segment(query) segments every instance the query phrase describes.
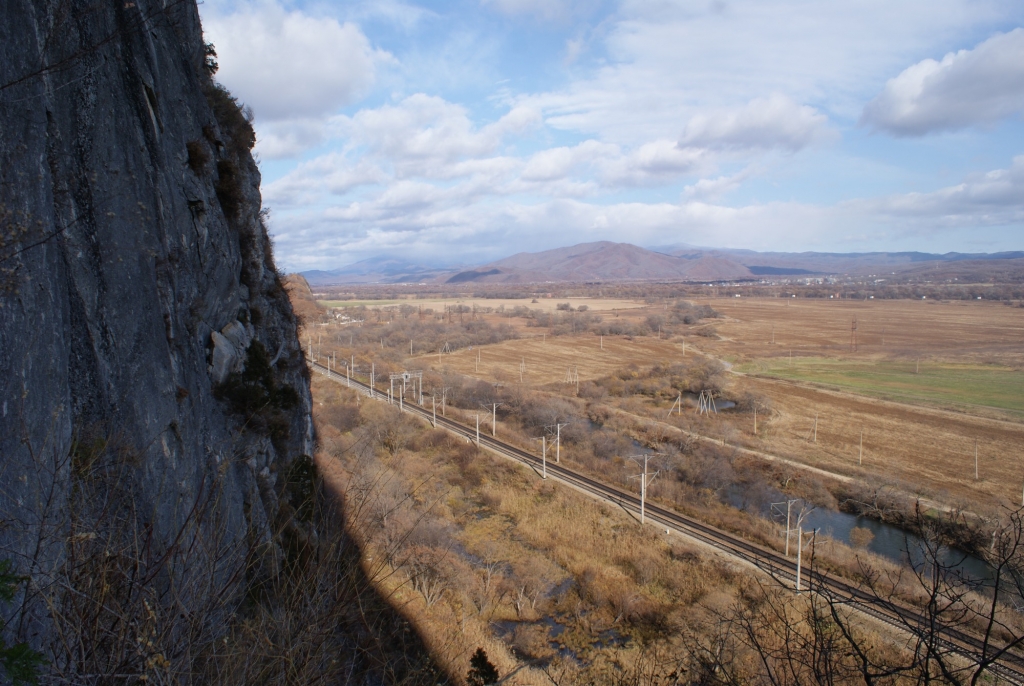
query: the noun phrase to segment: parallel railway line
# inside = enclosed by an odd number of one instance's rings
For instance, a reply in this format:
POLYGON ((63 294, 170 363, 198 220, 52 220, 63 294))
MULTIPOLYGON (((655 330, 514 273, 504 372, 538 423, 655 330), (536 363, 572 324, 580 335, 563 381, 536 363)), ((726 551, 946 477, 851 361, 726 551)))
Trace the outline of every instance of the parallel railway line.
MULTIPOLYGON (((648 501, 645 505, 646 517, 661 526, 675 531, 753 565, 776 579, 792 582, 796 579, 795 562, 779 553, 648 501)), ((908 626, 927 626, 928 619, 915 609, 875 597, 854 585, 831 575, 805 570, 804 574, 813 574, 814 581, 844 599, 852 602, 851 607, 905 633, 908 626)), ((594 479, 556 463, 547 461, 546 474, 590 495, 618 505, 631 514, 640 514, 640 500, 637 495, 594 479)), ((479 434, 479 446, 524 464, 540 474, 542 458, 492 437, 479 434)), ((1024 686, 1024 656, 1008 652, 988 668, 1004 680, 1024 686)), ((982 650, 982 641, 976 637, 954 628, 944 628, 942 638, 948 648, 967 656, 978 656, 982 650)), ((387 396, 371 390, 370 386, 353 378, 342 377, 313 361, 312 369, 341 383, 346 383, 366 394, 386 402, 387 396)), ((475 442, 477 435, 476 430, 446 417, 436 416, 437 426, 475 442)), ((403 408, 430 423, 434 421, 432 412, 413 403, 406 403, 403 408)), ((989 655, 994 651, 990 644, 989 655)))

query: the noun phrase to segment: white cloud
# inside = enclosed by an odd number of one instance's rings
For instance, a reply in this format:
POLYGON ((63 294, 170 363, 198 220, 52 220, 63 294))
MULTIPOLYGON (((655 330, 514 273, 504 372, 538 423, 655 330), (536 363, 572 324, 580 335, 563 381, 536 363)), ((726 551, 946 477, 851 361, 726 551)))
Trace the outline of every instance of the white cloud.
POLYGON ((925 193, 920 192, 892 195, 876 199, 850 201, 846 206, 855 210, 890 220, 927 226, 966 226, 1004 225, 1024 222, 1024 154, 1014 158, 1010 168, 995 170, 969 178, 960 184, 925 193))
POLYGON ((296 157, 303 151, 321 144, 326 138, 325 122, 319 118, 295 118, 285 120, 264 122, 259 120, 255 122, 257 137, 256 149, 263 159, 283 159, 296 157))
POLYGON ((947 54, 941 61, 927 59, 913 65, 888 82, 882 92, 866 106, 862 118, 865 123, 899 136, 917 136, 936 131, 953 130, 993 122, 1013 114, 1024 112, 1024 29, 1018 28, 1008 33, 993 36, 972 49, 947 54))
POLYGON ((338 118, 334 124, 351 146, 365 147, 370 153, 384 157, 391 161, 399 176, 422 175, 438 178, 443 177, 449 165, 466 158, 476 158, 492 154, 507 135, 522 132, 539 124, 540 116, 535 110, 518 106, 495 122, 479 128, 471 121, 465 108, 434 96, 415 94, 398 103, 371 110, 362 110, 352 117, 338 118))
POLYGON ((422 260, 445 257, 457 245, 464 260, 481 262, 521 250, 524 244, 536 250, 594 240, 624 240, 643 245, 686 243, 767 250, 862 249, 867 241, 911 241, 911 249, 926 236, 933 246, 936 240, 969 229, 978 240, 1007 244, 1000 227, 1019 227, 1024 220, 1024 156, 1018 156, 1009 167, 970 177, 962 183, 929 192, 856 199, 828 205, 796 202, 770 202, 731 207, 712 200, 752 172, 748 168, 735 175, 703 180, 688 187, 681 202, 617 202, 608 204, 569 197, 559 178, 545 182, 547 190, 559 189, 559 195, 534 203, 495 191, 490 185, 476 186, 471 182, 443 188, 419 181, 398 180, 372 196, 322 209, 298 219, 277 216, 279 253, 292 265, 324 267, 338 265, 338 253, 360 258, 392 249, 422 260))
POLYGON ((892 74, 935 45, 976 27, 989 26, 1022 13, 1003 0, 874 0, 822 2, 807 0, 731 0, 727 3, 650 0, 624 0, 595 33, 590 68, 576 68, 565 86, 521 96, 521 102, 541 108, 550 127, 599 137, 608 142, 638 144, 647 139, 679 136, 680 122, 703 112, 740 108, 754 98, 775 92, 827 114, 834 121, 857 117, 877 86, 879 74, 892 74))
POLYGON ((794 152, 826 137, 827 117, 811 107, 798 104, 782 94, 774 94, 770 97, 754 99, 741 108, 718 112, 697 114, 689 120, 679 142, 680 146, 732 150, 782 149, 794 152))
POLYGON ((520 177, 525 181, 551 181, 567 177, 582 167, 588 168, 606 158, 615 158, 621 155, 620 146, 588 140, 572 147, 564 146, 547 149, 534 154, 526 163, 520 177))
POLYGON ((286 11, 275 2, 265 2, 228 14, 212 13, 203 17, 206 38, 216 45, 220 67, 218 77, 234 94, 253 108, 258 121, 271 121, 327 114, 361 97, 374 81, 379 65, 392 61, 390 54, 374 49, 359 27, 351 23, 341 23, 330 17, 314 17, 299 11, 286 11))
POLYGON ((701 179, 694 184, 686 186, 683 191, 683 197, 687 199, 702 200, 718 199, 739 187, 741 183, 751 176, 753 172, 752 167, 747 167, 738 173, 730 176, 720 176, 714 179, 701 179))

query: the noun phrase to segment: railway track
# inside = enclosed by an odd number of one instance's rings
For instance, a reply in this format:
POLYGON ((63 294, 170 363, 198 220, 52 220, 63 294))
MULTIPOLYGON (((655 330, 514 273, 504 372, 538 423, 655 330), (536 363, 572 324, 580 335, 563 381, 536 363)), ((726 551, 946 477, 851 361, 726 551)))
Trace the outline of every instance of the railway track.
MULTIPOLYGON (((694 539, 753 565, 778 580, 793 583, 796 579, 796 566, 794 561, 774 551, 671 510, 645 502, 646 518, 659 525, 694 539)), ((542 458, 492 437, 479 433, 479 446, 524 464, 540 474, 542 470, 554 478, 598 498, 616 504, 631 514, 640 515, 640 498, 632 493, 589 477, 556 463, 543 463, 542 458)), ((813 582, 851 603, 854 608, 902 632, 908 632, 908 626, 928 626, 928 619, 913 608, 877 598, 860 588, 837 577, 804 569, 803 573, 807 579, 813 574, 813 582)), ((475 442, 478 435, 475 429, 442 416, 434 416, 432 412, 413 403, 405 403, 403 409, 441 428, 475 442)), ((954 628, 945 628, 941 633, 945 646, 973 660, 982 653, 982 641, 976 637, 954 628)), ((987 669, 1004 680, 1024 686, 1024 657, 1015 653, 1007 653, 987 669)), ((332 379, 349 385, 372 397, 388 403, 387 396, 373 391, 369 385, 355 379, 343 377, 314 361, 311 368, 332 379)), ((994 651, 989 645, 989 655, 994 651)))

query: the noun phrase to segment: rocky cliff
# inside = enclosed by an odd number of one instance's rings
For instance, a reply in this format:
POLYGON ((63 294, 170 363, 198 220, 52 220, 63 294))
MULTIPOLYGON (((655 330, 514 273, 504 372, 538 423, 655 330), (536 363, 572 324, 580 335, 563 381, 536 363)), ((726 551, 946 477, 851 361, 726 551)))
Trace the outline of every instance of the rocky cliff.
POLYGON ((26 576, 7 626, 8 640, 28 641, 61 675, 141 673, 154 664, 186 663, 217 634, 234 601, 288 557, 288 543, 309 535, 295 502, 313 444, 308 375, 296 337, 296 322, 274 264, 261 210, 258 171, 250 152, 254 139, 248 116, 211 78, 212 60, 204 46, 195 0, 10 0, 0 20, 0 555, 26 576))

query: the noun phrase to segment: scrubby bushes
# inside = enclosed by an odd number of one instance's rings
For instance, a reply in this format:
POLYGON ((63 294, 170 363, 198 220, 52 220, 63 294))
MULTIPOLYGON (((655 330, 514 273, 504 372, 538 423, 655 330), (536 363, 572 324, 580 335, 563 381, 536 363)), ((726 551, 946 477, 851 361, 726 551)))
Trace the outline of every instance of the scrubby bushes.
POLYGON ((226 402, 233 411, 243 416, 252 428, 265 430, 277 445, 288 438, 290 429, 291 411, 299 402, 299 396, 293 387, 278 382, 268 354, 261 342, 253 340, 247 351, 245 365, 241 372, 232 372, 225 381, 214 389, 214 396, 226 402))

